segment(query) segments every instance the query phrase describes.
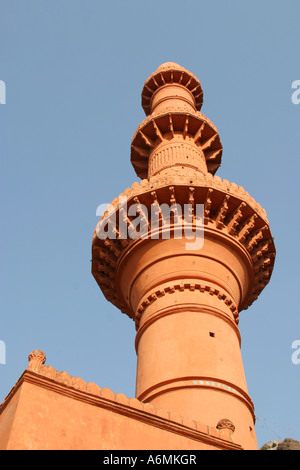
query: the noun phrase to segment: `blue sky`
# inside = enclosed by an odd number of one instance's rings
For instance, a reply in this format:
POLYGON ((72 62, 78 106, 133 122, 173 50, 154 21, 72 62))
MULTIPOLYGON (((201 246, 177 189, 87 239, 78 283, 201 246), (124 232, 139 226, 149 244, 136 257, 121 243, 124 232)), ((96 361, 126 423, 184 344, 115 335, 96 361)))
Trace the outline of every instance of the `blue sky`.
POLYGON ((0 329, 0 340, 6 344, 6 364, 0 364, 0 402, 4 398, 26 367, 28 354, 34 349, 42 349, 53 367, 128 396, 134 396, 136 361, 134 346, 135 329, 133 322, 105 300, 91 274, 91 244, 93 231, 97 223, 96 209, 99 204, 109 202, 138 179, 130 163, 130 143, 135 130, 145 116, 141 107, 141 91, 145 80, 163 62, 174 61, 187 68, 199 78, 204 91, 203 113, 218 127, 224 150, 219 176, 244 187, 267 211, 277 250, 275 268, 270 283, 250 309, 240 314, 240 328, 242 335, 242 352, 249 393, 254 403, 257 418, 256 429, 259 445, 269 440, 290 437, 300 440, 300 423, 299 401, 300 366, 292 363, 292 341, 300 340, 299 277, 299 195, 300 106, 292 103, 292 82, 300 79, 299 1, 185 0, 142 1, 58 0, 2 0, 0 10, 0 79, 6 83, 6 105, 0 105, 1 158, 0 329))

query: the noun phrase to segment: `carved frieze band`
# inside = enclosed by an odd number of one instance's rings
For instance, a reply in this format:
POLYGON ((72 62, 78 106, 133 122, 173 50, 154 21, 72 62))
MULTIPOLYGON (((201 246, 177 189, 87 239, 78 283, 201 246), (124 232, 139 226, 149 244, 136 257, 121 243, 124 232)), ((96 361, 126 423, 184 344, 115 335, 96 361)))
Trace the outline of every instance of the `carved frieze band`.
POLYGON ((159 298, 164 296, 167 294, 171 294, 177 291, 182 292, 187 290, 192 292, 197 291, 200 293, 208 294, 212 296, 215 296, 227 306, 231 311, 237 325, 239 321, 239 315, 237 307, 231 298, 225 293, 217 289, 210 286, 198 283, 180 283, 175 283, 154 291, 145 298, 141 302, 137 309, 137 312, 135 317, 136 329, 138 329, 141 316, 145 309, 159 298))
MULTIPOLYGON (((275 255, 275 249, 265 212, 250 196, 235 185, 216 177, 211 178, 199 179, 195 178, 194 185, 180 185, 180 199, 177 194, 179 184, 163 185, 160 181, 158 186, 147 180, 136 184, 119 196, 127 196, 128 206, 135 204, 141 208, 139 215, 150 234, 151 232, 150 212, 143 214, 143 207, 154 204, 160 214, 160 220, 162 220, 161 204, 191 204, 193 221, 196 221, 195 204, 204 204, 204 225, 210 227, 230 236, 244 247, 252 259, 254 280, 251 294, 242 306, 242 309, 248 308, 258 296, 269 281, 273 267, 275 255), (169 196, 165 189, 169 188, 169 196), (201 186, 197 186, 198 181, 201 186)), ((106 298, 123 312, 133 318, 134 314, 127 305, 122 303, 115 288, 115 272, 118 261, 127 248, 134 240, 119 238, 118 223, 115 229, 116 238, 100 240, 95 231, 93 243, 93 260, 92 271, 106 298)), ((123 214, 124 220, 130 232, 131 227, 131 219, 127 214, 123 214)), ((111 204, 118 210, 120 200, 116 199, 111 204)), ((102 221, 107 214, 103 215, 102 221)))
POLYGON ((161 146, 150 155, 149 160, 148 173, 149 177, 153 176, 164 169, 174 166, 179 166, 183 165, 194 170, 198 170, 206 173, 206 166, 203 153, 196 146, 185 144, 181 142, 177 142, 173 144, 169 143, 161 146))
POLYGON ((161 114, 157 114, 153 113, 140 124, 132 139, 131 152, 131 162, 134 167, 137 174, 140 178, 147 178, 148 170, 148 160, 151 154, 163 142, 170 142, 170 132, 173 137, 181 136, 189 143, 193 142, 196 151, 197 149, 204 154, 208 172, 214 175, 221 163, 222 147, 218 133, 215 127, 208 118, 198 111, 194 113, 188 112, 183 112, 181 108, 177 109, 173 107, 169 111, 161 114))

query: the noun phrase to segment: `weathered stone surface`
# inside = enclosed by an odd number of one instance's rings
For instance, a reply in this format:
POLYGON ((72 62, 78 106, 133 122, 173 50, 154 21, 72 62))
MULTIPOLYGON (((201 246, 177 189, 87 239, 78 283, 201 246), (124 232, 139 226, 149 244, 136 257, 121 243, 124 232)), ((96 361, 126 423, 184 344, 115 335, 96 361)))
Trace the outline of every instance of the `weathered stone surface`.
POLYGON ((282 441, 276 440, 270 441, 263 445, 261 449, 259 450, 290 450, 288 451, 300 450, 300 442, 296 440, 289 438, 287 438, 282 441))

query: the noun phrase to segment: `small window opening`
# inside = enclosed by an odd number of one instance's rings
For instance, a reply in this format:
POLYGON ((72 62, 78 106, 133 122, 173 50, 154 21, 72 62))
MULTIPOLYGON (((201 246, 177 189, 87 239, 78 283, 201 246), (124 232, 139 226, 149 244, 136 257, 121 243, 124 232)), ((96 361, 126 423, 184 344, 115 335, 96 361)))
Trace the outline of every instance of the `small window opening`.
POLYGON ((215 337, 215 333, 213 332, 209 332, 209 334, 211 337, 215 337))

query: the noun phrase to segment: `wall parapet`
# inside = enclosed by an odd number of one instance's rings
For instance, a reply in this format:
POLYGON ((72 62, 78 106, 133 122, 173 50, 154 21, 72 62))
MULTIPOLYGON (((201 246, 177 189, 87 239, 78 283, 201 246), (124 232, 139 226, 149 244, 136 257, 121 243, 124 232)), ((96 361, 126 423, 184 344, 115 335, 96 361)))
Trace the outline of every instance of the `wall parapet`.
POLYGON ((171 432, 179 434, 191 439, 208 444, 215 448, 237 450, 242 450, 241 446, 233 442, 233 439, 224 439, 224 434, 216 427, 212 427, 170 411, 156 408, 151 403, 143 403, 135 398, 129 398, 122 393, 116 394, 108 388, 102 388, 94 383, 89 383, 78 377, 73 377, 64 371, 60 372, 56 370, 52 367, 44 364, 46 357, 44 353, 38 349, 30 353, 28 366, 4 400, 0 407, 0 421, 2 412, 8 406, 10 401, 20 387, 25 382, 38 386, 86 403, 93 406, 101 407, 128 417, 171 432))

